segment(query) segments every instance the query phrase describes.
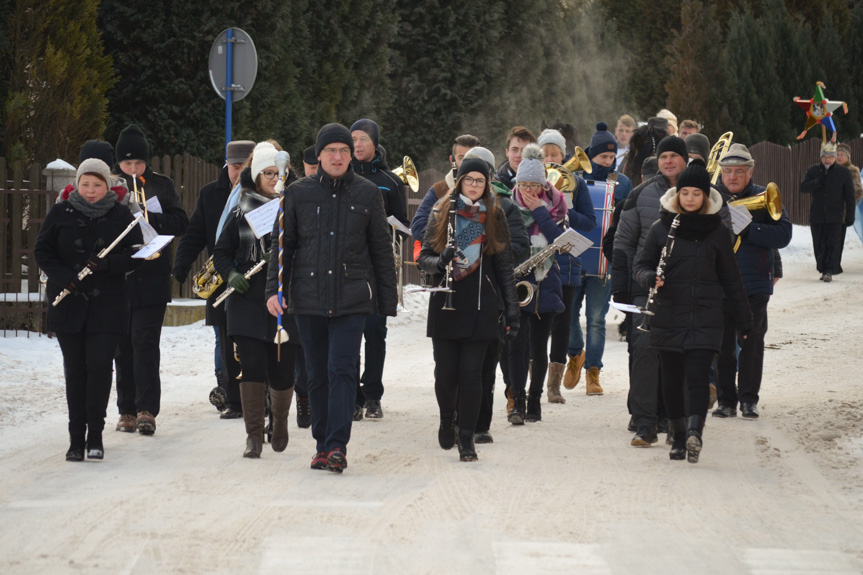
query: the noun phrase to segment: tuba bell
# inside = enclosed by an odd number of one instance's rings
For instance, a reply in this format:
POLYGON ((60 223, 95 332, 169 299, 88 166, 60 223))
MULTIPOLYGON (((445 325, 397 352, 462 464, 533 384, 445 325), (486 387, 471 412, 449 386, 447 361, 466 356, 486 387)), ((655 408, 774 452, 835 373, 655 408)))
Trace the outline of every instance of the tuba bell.
POLYGON ((404 156, 402 165, 392 171, 398 177, 415 193, 419 191, 419 184, 418 173, 414 164, 410 157, 404 156))
POLYGON ((592 173, 592 169, 591 162, 586 153, 581 147, 576 146, 573 155, 567 162, 563 164, 563 167, 573 173, 580 171, 587 173, 592 173))
POLYGON ((576 181, 571 171, 562 165, 554 162, 550 162, 545 164, 547 180, 557 189, 562 192, 573 192, 576 188, 576 181))
MULTIPOLYGON (((765 191, 759 194, 745 198, 728 202, 728 206, 742 206, 751 212, 766 210, 768 214, 774 221, 780 219, 782 214, 782 204, 780 192, 777 184, 770 182, 767 186, 765 191)), ((734 246, 734 253, 738 250, 742 239, 738 236, 734 246)))

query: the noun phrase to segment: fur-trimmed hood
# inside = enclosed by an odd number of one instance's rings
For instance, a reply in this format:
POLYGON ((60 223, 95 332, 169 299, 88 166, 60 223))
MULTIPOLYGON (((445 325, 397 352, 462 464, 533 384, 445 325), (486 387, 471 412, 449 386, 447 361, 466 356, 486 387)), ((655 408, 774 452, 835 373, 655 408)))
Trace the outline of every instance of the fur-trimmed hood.
MULTIPOLYGON (((671 213, 681 213, 678 207, 677 196, 678 192, 677 187, 671 187, 660 199, 660 206, 671 213)), ((706 198, 709 202, 708 208, 706 212, 698 212, 706 214, 718 214, 723 204, 723 200, 717 188, 711 187, 709 196, 706 198)))

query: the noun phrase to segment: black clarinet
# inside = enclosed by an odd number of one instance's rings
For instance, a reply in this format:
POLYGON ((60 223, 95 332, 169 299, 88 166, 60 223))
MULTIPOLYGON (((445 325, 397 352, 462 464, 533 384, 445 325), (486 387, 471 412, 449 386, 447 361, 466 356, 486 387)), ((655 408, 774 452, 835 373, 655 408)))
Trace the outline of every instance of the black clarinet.
MULTIPOLYGON (((447 246, 456 247, 455 237, 457 206, 457 201, 456 186, 454 186, 450 194, 450 199, 448 225, 448 239, 447 246)), ((446 298, 442 310, 452 311, 455 310, 452 299, 454 291, 452 287, 453 277, 453 259, 447 265, 445 279, 445 288, 446 298)))
MULTIPOLYGON (((664 281, 665 277, 664 274, 667 263, 674 245, 677 228, 680 226, 680 214, 677 214, 671 224, 667 237, 666 243, 661 252, 660 258, 658 262, 655 275, 664 281)), ((636 329, 645 332, 650 332, 650 328, 651 318, 656 314, 651 310, 654 307, 655 297, 658 290, 654 282, 654 286, 650 289, 647 302, 641 312, 645 316, 641 324, 636 329)))

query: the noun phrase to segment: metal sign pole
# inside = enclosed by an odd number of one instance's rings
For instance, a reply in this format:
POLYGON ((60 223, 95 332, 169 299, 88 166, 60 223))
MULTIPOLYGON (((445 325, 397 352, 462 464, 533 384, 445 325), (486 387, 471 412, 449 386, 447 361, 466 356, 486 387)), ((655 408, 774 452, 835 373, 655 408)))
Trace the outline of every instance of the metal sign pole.
POLYGON ((231 142, 232 138, 232 120, 233 80, 233 29, 229 28, 227 31, 226 54, 226 65, 225 98, 226 107, 225 112, 225 146, 227 155, 227 144, 231 142))

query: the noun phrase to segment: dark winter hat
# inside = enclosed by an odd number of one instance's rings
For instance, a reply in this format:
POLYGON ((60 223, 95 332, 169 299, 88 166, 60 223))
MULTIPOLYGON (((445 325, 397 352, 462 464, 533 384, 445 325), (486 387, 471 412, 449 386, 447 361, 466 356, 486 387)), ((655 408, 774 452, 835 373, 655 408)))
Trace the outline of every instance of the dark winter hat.
POLYGON ((127 160, 140 160, 149 163, 150 150, 148 142, 144 134, 138 126, 134 124, 129 124, 120 134, 115 147, 115 154, 117 163, 127 160))
POLYGON ((379 145, 380 135, 380 128, 372 119, 362 119, 357 121, 351 126, 350 130, 351 134, 355 131, 359 130, 367 133, 376 147, 379 145))
POLYGON ((239 140, 229 142, 226 147, 226 164, 242 164, 246 162, 254 150, 256 144, 254 141, 246 140, 239 140))
POLYGON ((699 159, 693 159, 687 167, 679 176, 676 183, 677 190, 679 190, 685 187, 694 187, 702 190, 707 198, 710 193, 710 176, 703 161, 699 159))
POLYGON ((322 151, 327 145, 334 143, 342 143, 346 145, 350 148, 352 154, 354 149, 351 133, 345 126, 337 123, 330 123, 321 128, 317 134, 315 146, 315 156, 319 158, 322 151))
POLYGON ((303 151, 303 163, 310 165, 318 165, 319 161, 315 153, 315 146, 310 146, 303 151))
POLYGON ((661 140, 657 147, 656 154, 657 158, 666 152, 672 152, 681 156, 684 160, 688 160, 688 153, 686 144, 684 140, 676 136, 667 136, 661 140))
POLYGON ((111 167, 114 163, 114 148, 109 142, 97 140, 89 140, 80 148, 79 159, 79 163, 92 158, 98 159, 111 167))
POLYGON ((693 133, 686 137, 685 142, 688 154, 698 154, 702 159, 707 160, 710 154, 710 144, 708 138, 704 135, 700 133, 693 133))
POLYGON ((478 157, 469 158, 465 157, 457 173, 457 179, 471 172, 480 172, 488 180, 490 176, 491 166, 484 160, 478 157))
POLYGON ((648 120, 648 128, 659 128, 667 132, 668 127, 669 123, 666 118, 657 117, 653 117, 648 120))
POLYGON ((656 156, 650 156, 645 158, 642 164, 642 181, 646 181, 653 178, 659 172, 658 165, 658 161, 656 156))
POLYGON ((589 148, 586 153, 591 160, 600 153, 609 152, 617 153, 618 144, 614 136, 608 130, 608 126, 603 122, 596 123, 596 130, 591 139, 589 148))

